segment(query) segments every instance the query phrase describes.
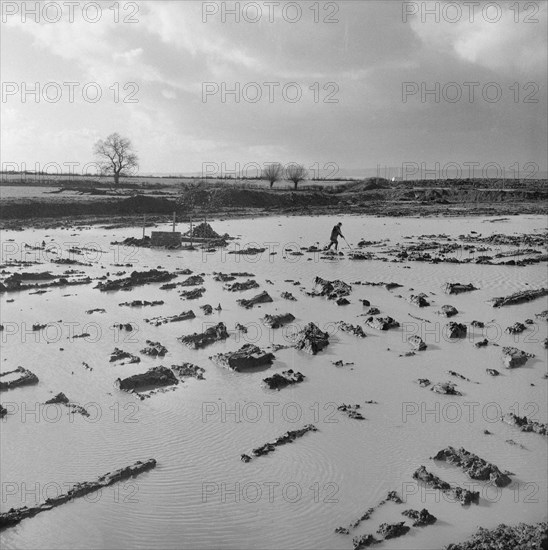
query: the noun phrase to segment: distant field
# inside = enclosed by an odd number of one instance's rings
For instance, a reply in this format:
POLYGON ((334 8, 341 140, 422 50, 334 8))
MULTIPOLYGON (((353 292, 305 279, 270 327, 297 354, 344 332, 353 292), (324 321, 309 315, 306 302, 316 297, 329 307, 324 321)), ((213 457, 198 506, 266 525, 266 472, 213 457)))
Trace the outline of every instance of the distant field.
MULTIPOLYGON (((110 188, 113 184, 112 177, 69 175, 65 176, 55 175, 14 174, 0 173, 0 187, 26 186, 30 189, 37 190, 43 187, 59 187, 106 188, 110 188)), ((132 189, 142 191, 152 188, 156 190, 161 190, 172 193, 177 193, 179 189, 203 181, 199 178, 132 177, 121 178, 118 189, 132 189)), ((250 179, 217 179, 213 178, 205 181, 216 186, 246 188, 267 189, 271 186, 265 180, 250 179)), ((309 190, 330 188, 358 180, 305 180, 299 184, 298 189, 309 190)), ((274 189, 294 189, 293 183, 288 181, 281 181, 274 184, 274 189)), ((20 195, 7 195, 2 191, 1 196, 22 196, 20 195)))
MULTIPOLYGON (((265 196, 259 202, 272 205, 280 203, 276 200, 294 189, 293 183, 286 181, 277 182, 270 191, 268 181, 252 179, 214 179, 203 180, 196 178, 134 177, 123 178, 115 189, 111 177, 96 177, 0 173, 0 200, 4 205, 23 204, 27 201, 62 204, 81 204, 102 201, 119 201, 135 195, 175 200, 192 192, 190 188, 201 188, 196 190, 205 200, 213 194, 231 195, 229 201, 243 207, 250 206, 256 200, 244 191, 266 192, 270 199, 265 196)), ((307 179, 298 185, 297 195, 323 195, 329 202, 336 196, 349 195, 358 196, 363 193, 368 193, 367 200, 417 201, 482 202, 545 200, 547 188, 547 180, 506 180, 488 179, 466 180, 450 180, 389 181, 382 178, 371 178, 364 180, 319 181, 307 179)), ((291 195, 287 200, 295 202, 295 195, 291 195)))

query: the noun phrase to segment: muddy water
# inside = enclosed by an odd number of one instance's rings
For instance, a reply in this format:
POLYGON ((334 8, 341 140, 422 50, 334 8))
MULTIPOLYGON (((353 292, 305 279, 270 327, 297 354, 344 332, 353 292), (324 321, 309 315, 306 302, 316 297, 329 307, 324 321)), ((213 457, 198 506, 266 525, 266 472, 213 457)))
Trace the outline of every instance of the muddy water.
MULTIPOLYGON (((546 284, 546 264, 523 267, 321 260, 315 255, 289 256, 282 251, 325 241, 335 220, 326 217, 215 221, 214 229, 241 237, 230 246, 263 245, 278 254, 243 257, 214 253, 130 249, 109 245, 113 241, 142 234, 140 229, 114 231, 95 228, 2 233, 4 259, 40 260, 45 263, 24 270, 61 272, 66 268, 49 263, 51 253, 22 250, 22 242, 35 246, 43 240, 69 257, 94 264, 90 267, 73 267, 94 276, 131 270, 188 268, 206 275, 204 298, 192 302, 179 298, 177 290, 162 291, 158 284, 102 294, 91 285, 53 289, 39 296, 23 292, 2 295, 2 373, 22 365, 38 375, 40 384, 1 393, 1 401, 11 413, 1 422, 2 512, 13 506, 32 505, 69 487, 140 459, 157 458, 158 468, 130 481, 41 514, 1 533, 2 548, 352 548, 352 536, 375 531, 381 522, 404 521, 403 509, 425 507, 439 519, 433 527, 413 528, 407 536, 384 543, 383 548, 438 548, 471 535, 480 526, 546 520, 546 437, 527 434, 496 420, 501 413, 511 411, 547 422, 545 323, 540 321, 516 338, 503 332, 506 327, 548 308, 546 299, 495 310, 486 299, 546 284), (207 357, 251 342, 264 347, 290 339, 289 331, 265 329, 258 321, 265 313, 293 312, 298 326, 312 321, 333 334, 328 349, 314 357, 289 349, 279 350, 269 371, 237 374, 213 365, 207 357), (471 480, 457 468, 432 462, 429 458, 446 445, 461 446, 515 474, 512 486, 500 490, 478 482, 480 506, 464 507, 413 483, 412 472, 422 464, 448 482, 464 485, 471 480), (205 381, 188 379, 176 389, 141 401, 114 388, 113 381, 156 365, 180 364, 185 360, 206 368, 205 381), (354 286, 348 307, 302 294, 287 278, 311 289, 315 275, 348 281, 397 282, 404 286, 389 292, 384 287, 354 286), (258 289, 231 294, 209 275, 214 271, 249 271, 275 301, 246 311, 235 303, 238 298, 254 296, 258 289), (400 329, 380 333, 365 327, 366 339, 333 330, 334 320, 363 324, 361 297, 404 324, 400 329), (206 323, 224 321, 231 332, 230 339, 201 351, 188 350, 175 338, 203 329, 206 323), (474 329, 467 339, 449 342, 441 328, 447 321, 435 313, 444 304, 453 304, 460 312, 453 320, 468 323, 474 319, 489 323, 486 330, 474 329), (245 464, 239 455, 309 422, 320 430, 245 464), (475 348, 474 342, 485 337, 501 345, 514 345, 537 356, 524 367, 510 371, 502 368, 500 347, 475 348), (262 387, 261 378, 291 367, 306 375, 304 383, 275 393, 262 387), (337 526, 347 526, 394 488, 407 502, 386 504, 348 536, 333 533, 337 526), (90 417, 68 416, 63 408, 38 406, 60 391, 89 410, 90 417), (417 378, 456 382, 463 397, 438 395, 416 384, 417 378), (198 315, 194 320, 152 327, 143 319, 190 310, 198 315), (473 283, 480 290, 456 296, 443 295, 442 284, 456 282, 473 283), (170 352, 157 360, 139 353, 148 339, 161 342, 170 352), (412 357, 399 357, 410 349, 405 339, 412 334, 421 334, 429 348, 412 357), (108 363, 115 346, 140 356, 141 364, 108 363), (334 409, 341 403, 360 403, 365 421, 352 420, 334 409), (123 308, 117 304, 136 299, 166 301, 162 307, 123 308), (420 309, 405 301, 410 293, 429 293, 432 306, 420 309), (103 254, 68 255, 70 246, 102 248, 103 254), (223 310, 205 318, 198 305, 220 303, 223 310), (130 333, 110 329, 114 323, 132 322, 138 330, 130 333), (236 321, 250 327, 247 336, 233 331, 236 321), (34 322, 52 323, 44 332, 32 332, 34 322), (292 291, 298 302, 281 300, 281 291, 292 291), (473 382, 450 377, 445 371, 456 370, 473 382), (484 372, 489 366, 502 372, 494 379, 484 372), (340 359, 355 364, 337 368, 332 362, 340 359), (104 308, 106 313, 85 314, 91 308, 104 308), (424 324, 409 317, 409 313, 431 321, 424 324), (89 338, 68 339, 87 331, 89 338), (132 263, 131 269, 112 264, 132 263)), ((524 216, 489 224, 482 219, 423 219, 344 217, 343 230, 349 241, 390 239, 390 246, 422 234, 508 233, 542 232, 545 218, 524 216)))

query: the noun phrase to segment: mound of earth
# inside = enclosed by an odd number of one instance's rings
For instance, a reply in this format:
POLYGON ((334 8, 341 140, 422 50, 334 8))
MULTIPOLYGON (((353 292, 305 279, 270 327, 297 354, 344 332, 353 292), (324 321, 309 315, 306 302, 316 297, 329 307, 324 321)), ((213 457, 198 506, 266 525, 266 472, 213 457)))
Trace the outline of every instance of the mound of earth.
POLYGON ((227 339, 229 335, 227 331, 226 326, 222 321, 216 325, 208 328, 202 333, 196 333, 178 338, 181 342, 191 348, 196 349, 203 348, 215 342, 227 339))
POLYGON ((7 376, 14 373, 19 373, 19 376, 15 379, 10 380, 6 381, 0 381, 0 390, 6 390, 21 386, 38 384, 39 380, 37 376, 29 370, 19 365, 17 368, 11 371, 0 373, 0 377, 7 376))
POLYGON ((295 345, 296 349, 302 350, 308 353, 315 355, 329 345, 329 333, 320 330, 314 323, 310 322, 298 333, 295 345))
POLYGON ((132 391, 155 388, 170 385, 175 385, 179 383, 179 381, 171 369, 161 366, 159 366, 150 368, 147 372, 130 376, 130 377, 122 379, 118 378, 115 383, 120 390, 128 391, 132 391))
POLYGON ((237 351, 219 354, 209 358, 220 366, 222 366, 238 372, 249 369, 271 365, 275 357, 272 353, 267 353, 256 346, 248 343, 243 346, 237 351))
POLYGON ((439 490, 446 494, 456 502, 460 502, 463 506, 474 502, 478 505, 480 493, 476 491, 471 491, 457 486, 451 485, 433 474, 427 471, 424 466, 420 466, 413 474, 413 478, 420 481, 426 485, 439 490))
MULTIPOLYGON (((190 230, 187 232, 183 234, 188 237, 207 238, 212 238, 219 239, 223 237, 214 231, 210 224, 204 222, 194 227, 191 232, 190 230)), ((227 237, 228 235, 223 236, 227 237)))
POLYGON ((516 526, 509 526, 501 523, 497 528, 490 530, 481 527, 476 534, 469 540, 462 543, 450 544, 444 548, 447 550, 469 550, 492 549, 498 548, 503 549, 540 550, 548 548, 548 523, 542 522, 535 525, 521 523, 516 526))
POLYGON ((512 480, 507 473, 502 473, 497 466, 462 448, 456 449, 450 446, 439 451, 433 458, 435 460, 445 461, 460 467, 472 479, 485 481, 488 480, 499 487, 504 487, 510 484, 512 480))

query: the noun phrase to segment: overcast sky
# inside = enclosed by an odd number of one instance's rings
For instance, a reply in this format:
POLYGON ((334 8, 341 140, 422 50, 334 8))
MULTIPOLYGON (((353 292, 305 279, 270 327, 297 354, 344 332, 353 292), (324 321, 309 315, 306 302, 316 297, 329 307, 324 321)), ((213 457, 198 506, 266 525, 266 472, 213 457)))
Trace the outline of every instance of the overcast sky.
POLYGON ((496 163, 507 168, 533 162, 546 171, 547 129, 547 2, 530 2, 501 2, 484 11, 477 1, 471 23, 470 4, 443 9, 445 3, 431 2, 431 8, 440 10, 440 15, 421 13, 422 2, 379 1, 299 2, 300 16, 293 2, 240 2, 240 22, 224 10, 235 7, 235 2, 152 1, 120 2, 118 12, 109 8, 114 2, 103 2, 99 21, 92 23, 98 12, 91 5, 85 14, 60 2, 37 15, 21 16, 36 3, 3 2, 1 33, 1 152, 2 162, 23 163, 74 162, 82 165, 92 160, 93 142, 115 131, 131 139, 139 153, 141 172, 200 172, 204 163, 226 163, 228 170, 236 164, 297 161, 308 165, 334 163, 344 170, 407 163, 481 163, 496 163), (31 88, 40 83, 38 103, 31 93, 22 102, 23 87, 31 88), (432 93, 421 99, 421 88, 433 89, 438 81, 440 89, 439 103, 432 93), (222 88, 234 89, 240 83, 239 103, 232 94, 222 98, 222 88), (74 101, 70 103, 69 82, 74 82, 74 101), (48 95, 57 101, 48 102, 43 96, 45 83, 48 95), (98 89, 103 93, 100 102, 92 102, 98 89))

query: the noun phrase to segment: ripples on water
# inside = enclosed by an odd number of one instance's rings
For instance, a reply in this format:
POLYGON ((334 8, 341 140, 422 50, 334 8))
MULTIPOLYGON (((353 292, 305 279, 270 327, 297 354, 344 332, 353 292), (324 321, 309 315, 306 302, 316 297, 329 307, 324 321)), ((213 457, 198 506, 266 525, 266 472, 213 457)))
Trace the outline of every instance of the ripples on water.
MULTIPOLYGON (((20 411, 1 423, 2 510, 40 501, 75 482, 87 480, 140 459, 157 458, 157 468, 134 479, 41 514, 1 534, 3 548, 351 548, 353 535, 374 531, 381 521, 403 521, 402 509, 427 507, 439 522, 390 542, 387 548, 437 548, 470 535, 479 526, 493 527, 500 523, 535 522, 546 518, 546 440, 535 434, 526 434, 499 422, 490 422, 481 411, 495 415, 498 407, 546 420, 546 354, 540 343, 547 336, 545 323, 517 338, 497 332, 496 324, 503 328, 546 309, 546 300, 495 310, 486 299, 546 284, 546 264, 521 268, 472 265, 333 261, 307 261, 309 255, 284 258, 283 244, 324 244, 336 219, 315 217, 223 221, 212 224, 218 232, 242 236, 239 245, 279 242, 276 256, 263 255, 255 262, 217 252, 203 256, 201 252, 137 250, 133 269, 115 267, 110 242, 142 234, 140 229, 33 230, 3 233, 3 239, 35 245, 46 239, 66 247, 99 245, 106 254, 89 271, 92 276, 121 270, 188 267, 196 273, 250 271, 275 302, 247 311, 236 305, 236 299, 255 295, 259 290, 230 294, 208 275, 202 300, 182 301, 175 291, 161 291, 158 284, 135 288, 132 292, 101 293, 90 285, 54 289, 42 295, 16 294, 2 295, 2 323, 27 323, 26 337, 2 335, 2 372, 23 365, 37 374, 41 384, 2 393, 2 403, 13 402, 20 411), (250 340, 263 347, 284 341, 283 332, 251 328, 247 338, 232 331, 236 322, 256 324, 265 313, 292 311, 299 325, 313 320, 322 328, 337 320, 360 323, 361 297, 401 322, 414 323, 408 312, 431 321, 380 334, 366 327, 366 340, 339 332, 325 351, 313 357, 289 349, 276 352, 276 361, 269 371, 236 374, 212 365, 207 356, 235 349, 250 340), (411 474, 421 463, 447 481, 462 484, 469 480, 459 469, 433 463, 428 458, 447 445, 461 446, 515 473, 521 488, 491 492, 483 488, 481 505, 470 509, 444 500, 439 494, 424 493, 411 483, 411 474), (435 312, 446 302, 458 308, 457 322, 494 321, 487 336, 536 354, 526 367, 509 372, 501 368, 499 347, 477 350, 470 339, 450 343, 441 338, 438 327, 446 323, 435 312), (140 401, 114 388, 114 380, 160 364, 177 364, 187 360, 206 368, 205 381, 188 379, 174 391, 140 401), (352 281, 395 281, 405 286, 388 293, 383 287, 355 286, 349 306, 341 307, 320 298, 308 298, 284 279, 294 279, 311 288, 315 275, 352 281), (28 411, 60 391, 89 409, 94 421, 78 416, 49 420, 28 411), (202 323, 222 320, 233 333, 230 339, 201 351, 190 351, 175 338, 202 329, 202 323), (244 465, 239 455, 307 423, 314 423, 320 430, 244 465), (157 360, 141 355, 141 364, 120 366, 107 361, 115 345, 138 355, 148 339, 162 342, 170 354, 157 360), (334 528, 347 525, 394 489, 408 498, 406 505, 387 504, 350 536, 334 535, 334 528), (447 380, 450 368, 481 384, 455 380, 464 397, 439 396, 413 383, 419 377, 435 382, 447 380), (274 393, 261 386, 261 378, 290 367, 307 376, 303 384, 274 393), (102 328, 96 342, 67 339, 68 329, 60 323, 61 332, 32 333, 32 323, 77 322, 75 333, 102 328), (198 319, 151 328, 142 319, 189 310, 194 309, 198 319), (413 357, 398 357, 408 349, 403 333, 421 333, 430 349, 413 357), (457 296, 444 296, 440 286, 449 281, 471 282, 481 290, 457 296), (333 410, 342 403, 361 403, 365 421, 352 420, 333 410), (419 310, 405 301, 410 289, 431 294, 432 306, 419 310), (165 300, 164 306, 139 309, 117 306, 132 299, 165 300), (108 328, 119 322, 134 322, 140 330, 131 337, 108 328), (223 311, 204 318, 198 305, 222 303, 223 311), (402 418, 404 403, 416 404, 419 413, 402 418), (290 303, 279 297, 282 290, 292 291, 299 301, 290 303), (484 373, 488 366, 502 371, 495 380, 484 373), (85 315, 87 309, 103 307, 108 313, 85 315), (339 359, 356 364, 338 368, 330 363, 339 359), (476 403, 473 419, 463 403, 476 403), (511 438, 527 449, 504 443, 511 438), (82 367, 82 360, 93 367, 92 373, 82 367), (439 416, 430 413, 438 402, 439 416), (372 398, 380 404, 363 404, 372 398)), ((445 233, 454 236, 474 230, 485 234, 541 231, 546 221, 541 217, 515 217, 510 222, 482 223, 482 219, 423 219, 343 217, 343 231, 349 241, 391 239, 390 246, 404 241, 403 236, 445 233)), ((32 269, 62 271, 61 266, 43 264, 32 269)), ((119 249, 119 263, 131 255, 129 249, 119 249)))

